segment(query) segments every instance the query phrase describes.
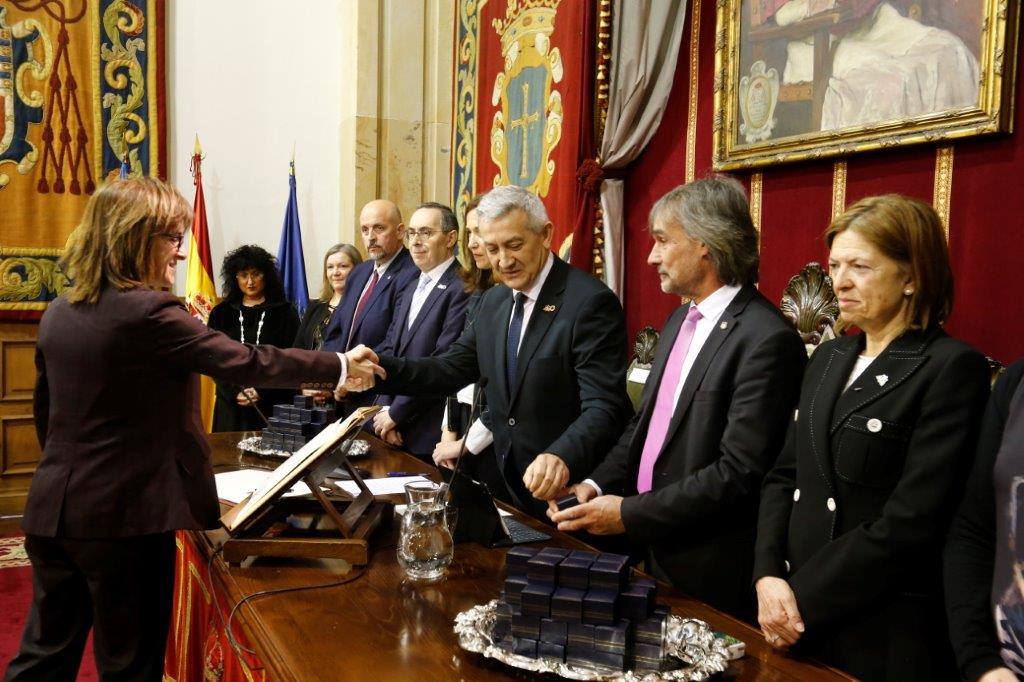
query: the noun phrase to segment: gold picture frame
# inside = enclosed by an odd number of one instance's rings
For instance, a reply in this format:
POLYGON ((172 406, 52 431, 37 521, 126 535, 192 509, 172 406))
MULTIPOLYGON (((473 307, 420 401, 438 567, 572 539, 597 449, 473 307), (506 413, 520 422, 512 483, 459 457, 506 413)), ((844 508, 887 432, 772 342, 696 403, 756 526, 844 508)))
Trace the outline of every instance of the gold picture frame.
POLYGON ((713 165, 716 170, 734 170, 853 154, 858 152, 1012 131, 1019 14, 1018 0, 777 0, 718 0, 715 67, 715 113, 713 129, 713 165))

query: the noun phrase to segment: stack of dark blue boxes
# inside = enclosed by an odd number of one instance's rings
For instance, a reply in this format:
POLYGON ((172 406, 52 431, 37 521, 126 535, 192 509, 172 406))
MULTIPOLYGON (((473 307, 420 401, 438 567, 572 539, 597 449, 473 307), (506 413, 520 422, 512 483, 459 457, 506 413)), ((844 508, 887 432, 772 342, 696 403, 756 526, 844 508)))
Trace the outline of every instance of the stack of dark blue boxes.
POLYGON ((312 396, 295 396, 292 405, 283 404, 274 406, 272 417, 268 419, 268 427, 262 430, 261 444, 263 448, 288 452, 293 452, 298 450, 327 426, 333 418, 333 408, 315 406, 312 396))
POLYGON ((492 636, 496 646, 526 657, 551 659, 569 664, 604 668, 620 671, 652 672, 661 670, 664 662, 663 641, 670 608, 656 604, 656 582, 640 577, 631 578, 626 556, 549 547, 538 550, 521 546, 509 549, 506 556, 506 573, 492 636))

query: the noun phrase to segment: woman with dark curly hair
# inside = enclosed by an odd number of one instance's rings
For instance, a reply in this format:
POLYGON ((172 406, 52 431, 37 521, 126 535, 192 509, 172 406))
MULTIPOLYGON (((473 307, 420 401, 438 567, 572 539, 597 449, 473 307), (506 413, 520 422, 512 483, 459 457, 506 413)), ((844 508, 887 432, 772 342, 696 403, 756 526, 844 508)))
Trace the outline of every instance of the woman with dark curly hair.
MULTIPOLYGON (((283 284, 273 256, 259 246, 244 245, 227 254, 224 259, 221 272, 224 300, 212 310, 209 319, 210 328, 223 332, 234 340, 255 345, 267 345, 283 348, 291 347, 299 326, 299 318, 295 307, 285 299, 283 284)), ((292 392, 288 390, 245 387, 218 380, 213 425, 213 432, 254 430, 266 426, 254 405, 267 414, 275 403, 291 402, 292 392)))

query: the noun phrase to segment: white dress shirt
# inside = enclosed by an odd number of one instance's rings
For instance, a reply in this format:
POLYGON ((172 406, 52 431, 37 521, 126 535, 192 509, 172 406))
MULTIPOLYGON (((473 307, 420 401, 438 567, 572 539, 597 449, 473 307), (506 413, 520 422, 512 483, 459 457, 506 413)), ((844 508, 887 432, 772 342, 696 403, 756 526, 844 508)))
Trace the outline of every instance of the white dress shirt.
POLYGON ((874 356, 859 355, 844 386, 844 391, 849 388, 870 365, 875 360, 874 356))
MULTIPOLYGON (((719 320, 740 290, 741 286, 729 285, 723 285, 696 305, 702 316, 697 322, 692 339, 681 369, 680 377, 677 383, 673 398, 673 413, 678 402, 682 389, 698 355, 712 332, 719 325, 719 320)), ((599 496, 603 493, 597 484, 590 478, 582 481, 594 488, 599 496)), ((657 399, 656 391, 652 399, 657 399)))
MULTIPOLYGON (((526 297, 523 307, 522 334, 520 334, 519 345, 520 348, 534 308, 537 300, 545 282, 553 266, 554 256, 549 251, 547 259, 538 276, 530 288, 521 292, 512 288, 513 298, 513 302, 517 293, 524 293, 526 297)), ((510 323, 516 307, 513 304, 509 319, 510 323)))
POLYGON ((434 284, 438 283, 449 267, 455 261, 454 255, 439 265, 427 272, 421 272, 416 290, 413 295, 407 322, 407 328, 411 329, 416 319, 434 284))
MULTIPOLYGON (((400 253, 401 253, 402 248, 395 252, 389 259, 382 263, 375 263, 374 268, 377 274, 378 281, 382 280, 386 271, 400 253)), ((360 300, 366 291, 373 279, 372 275, 367 280, 357 300, 360 300)))
MULTIPOLYGON (((550 252, 541 271, 531 287, 523 292, 526 296, 523 306, 522 332, 518 343, 520 348, 537 300, 545 282, 548 277, 553 266, 554 257, 550 252)), ((477 418, 467 431, 466 440, 466 449, 473 454, 477 454, 493 443, 493 433, 477 418)), ((519 291, 512 289, 513 299, 519 291)), ((509 319, 511 324, 511 318, 514 313, 514 305, 509 319)))

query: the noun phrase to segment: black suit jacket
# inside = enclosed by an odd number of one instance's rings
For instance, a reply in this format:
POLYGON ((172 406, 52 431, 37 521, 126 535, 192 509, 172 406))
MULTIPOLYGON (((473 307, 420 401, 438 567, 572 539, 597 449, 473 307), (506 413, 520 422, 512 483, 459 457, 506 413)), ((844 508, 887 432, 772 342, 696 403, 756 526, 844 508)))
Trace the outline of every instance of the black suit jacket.
MULTIPOLYGON (((464 290, 459 274, 461 266, 456 259, 432 287, 410 328, 408 321, 415 291, 419 283, 418 277, 410 281, 403 295, 387 337, 378 349, 379 353, 411 358, 428 357, 441 354, 453 344, 463 331, 469 295, 464 290)), ((403 440, 403 447, 410 452, 422 456, 429 456, 440 439, 440 430, 446 399, 438 397, 395 395, 380 395, 375 403, 389 406, 390 416, 395 422, 403 440)))
POLYGON ((143 535, 178 529, 215 528, 220 509, 209 457, 210 451, 199 414, 198 373, 238 384, 296 388, 304 382, 334 384, 340 373, 340 361, 335 354, 237 343, 190 316, 175 295, 140 288, 123 292, 107 288, 96 304, 70 304, 63 296, 52 302, 41 320, 36 352, 37 378, 34 397, 35 426, 44 453, 31 483, 22 526, 26 533, 48 537, 109 538, 143 535))
POLYGON ((415 359, 380 356, 389 379, 378 386, 383 393, 445 396, 482 377, 487 379, 485 394, 496 457, 510 492, 520 507, 540 517, 547 505, 531 497, 520 479, 531 462, 541 453, 555 453, 568 464, 572 483, 582 479, 616 440, 632 411, 625 390, 625 331, 623 310, 616 296, 598 280, 556 258, 539 295, 520 346, 516 381, 510 387, 506 378, 506 342, 513 301, 512 290, 500 284, 483 294, 475 319, 449 351, 437 358, 415 359))
POLYGON ((690 306, 678 307, 669 317, 660 338, 639 411, 602 464, 589 476, 607 493, 625 495, 620 512, 630 541, 647 549, 654 572, 690 594, 737 615, 749 616, 752 605, 750 582, 760 486, 783 444, 788 419, 796 402, 806 358, 804 347, 790 322, 752 286, 745 286, 737 293, 703 346, 686 378, 662 450, 655 466, 651 492, 638 495, 636 485, 642 451, 665 364, 690 306))
POLYGON ((769 575, 789 580, 807 628, 807 647, 829 639, 827 659, 861 677, 874 677, 881 665, 890 679, 910 679, 928 674, 921 661, 949 660, 942 605, 941 578, 943 540, 963 488, 989 390, 987 363, 981 354, 936 327, 926 331, 909 331, 891 343, 845 392, 843 388, 865 343, 863 334, 829 341, 814 352, 804 378, 799 405, 778 463, 766 479, 762 493, 754 579, 769 575), (886 651, 901 650, 910 665, 901 673, 902 660, 886 659, 886 651))
POLYGON ((375 349, 384 341, 398 307, 401 295, 408 283, 418 277, 419 272, 408 251, 403 247, 389 265, 373 292, 353 330, 352 325, 354 315, 364 288, 372 275, 375 265, 372 259, 362 262, 353 269, 347 278, 345 291, 324 332, 323 351, 343 352, 361 344, 375 349))

